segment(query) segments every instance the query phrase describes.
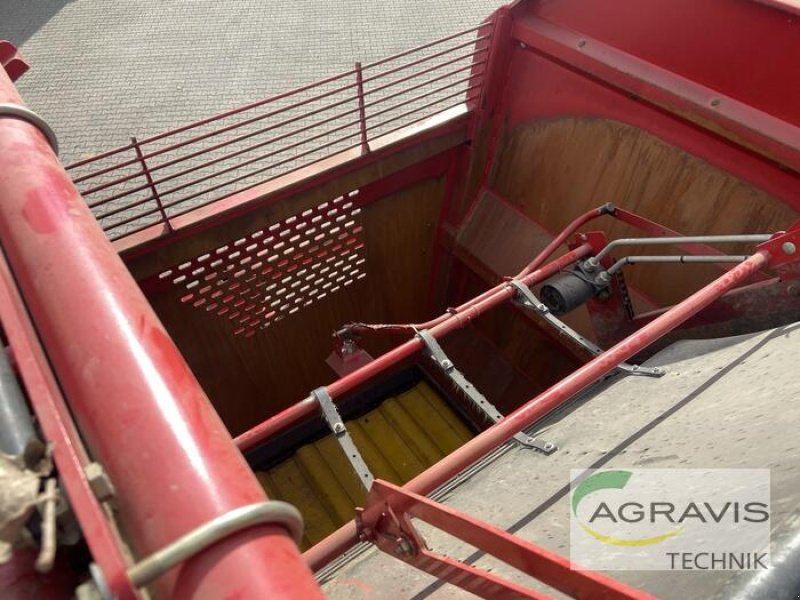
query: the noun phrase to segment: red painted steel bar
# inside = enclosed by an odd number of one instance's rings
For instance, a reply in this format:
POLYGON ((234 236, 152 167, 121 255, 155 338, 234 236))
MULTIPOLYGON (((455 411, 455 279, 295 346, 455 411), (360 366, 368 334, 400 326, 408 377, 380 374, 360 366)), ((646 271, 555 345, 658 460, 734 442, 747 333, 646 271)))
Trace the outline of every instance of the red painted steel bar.
POLYGON ((576 218, 537 255, 520 273, 517 278, 522 277, 541 266, 547 258, 548 258, 578 230, 581 226, 594 219, 605 214, 609 214, 613 215, 614 211, 611 205, 604 205, 588 211, 576 218))
MULTIPOLYGON (((326 389, 331 398, 335 399, 350 391, 373 377, 413 355, 423 347, 423 341, 414 337, 353 372, 327 386, 326 389)), ((315 401, 308 397, 235 438, 236 445, 244 451, 299 422, 317 411, 318 407, 315 401)), ((455 330, 463 327, 487 311, 509 300, 514 294, 514 290, 504 283, 483 294, 479 302, 471 301, 448 314, 449 318, 428 330, 434 338, 440 339, 455 330)), ((540 269, 526 276, 523 280, 527 285, 533 285, 544 280, 583 257, 587 257, 591 249, 587 243, 578 247, 540 269)))
MULTIPOLYGON (((315 136, 249 159, 174 187, 162 192, 162 196, 176 192, 226 173, 237 170, 242 167, 262 160, 280 153, 288 149, 303 145, 320 138, 358 124, 358 119, 328 130, 315 136)), ((190 173, 241 155, 248 152, 291 137, 318 127, 323 122, 316 122, 311 124, 279 135, 272 138, 208 161, 165 176, 159 179, 154 180, 154 184, 158 185, 190 173)), ((117 193, 90 205, 92 209, 132 194, 149 188, 146 184, 117 193)), ((358 112, 358 109, 351 109, 330 118, 327 123, 358 112)), ((288 119, 285 123, 281 123, 265 128, 262 133, 293 121, 288 119)), ((296 120, 304 117, 306 115, 300 115, 296 120)))
MULTIPOLYGON (((530 272, 540 267, 558 248, 562 244, 584 224, 604 214, 610 214, 608 204, 590 210, 576 218, 533 259, 515 278, 522 279, 530 272)), ((350 331, 357 333, 364 332, 407 333, 416 329, 430 329, 453 317, 453 312, 448 312, 424 323, 412 324, 368 324, 356 323, 349 327, 350 331)), ((483 300, 494 293, 500 286, 496 286, 471 299, 456 309, 456 312, 463 310, 483 300)))
MULTIPOLYGON (((128 181, 148 172, 154 172, 214 151, 227 146, 256 136, 297 121, 352 102, 352 96, 327 105, 321 108, 281 121, 270 126, 230 138, 224 141, 155 165, 146 171, 140 171, 82 191, 84 197, 128 181)), ((264 113, 256 116, 181 142, 168 148, 161 149, 142 156, 143 159, 153 158, 166 152, 201 141, 215 136, 271 117, 318 100, 356 87, 355 83, 300 101, 268 113, 264 113)), ((76 184, 100 174, 99 172, 73 180, 76 184)), ((89 206, 92 207, 107 202, 108 198, 89 206)), ((120 168, 127 165, 115 165, 112 170, 120 168)), ((331 117, 330 121, 339 117, 331 117)), ((135 189, 127 192, 139 191, 135 189)), ((214 163, 210 162, 200 166, 214 163)))
MULTIPOLYGON (((211 116, 147 138, 140 140, 139 144, 146 144, 166 138, 179 133, 253 109, 332 82, 354 74, 351 70, 299 87, 277 95, 273 96, 211 116)), ((65 168, 71 170, 101 159, 107 158, 125 150, 132 149, 131 144, 72 163, 65 168)), ((130 161, 122 163, 112 166, 111 170, 131 164, 136 161, 130 161)), ((99 175, 101 171, 90 174, 94 176, 99 175)), ((109 172, 105 168, 102 173, 109 172)))
MULTIPOLYGON (((403 489, 417 494, 426 495, 505 442, 518 432, 527 428, 619 365, 677 327, 731 289, 768 264, 770 257, 766 250, 759 250, 752 256, 610 349, 598 356, 509 415, 407 483, 403 489)), ((350 522, 307 551, 304 555, 312 569, 319 569, 357 543, 358 537, 354 522, 350 522)))
MULTIPOLYGON (((383 85, 371 89, 365 92, 365 96, 376 93, 417 78, 421 76, 451 65, 472 58, 474 62, 462 67, 449 72, 445 75, 430 79, 424 81, 427 83, 433 82, 445 77, 454 75, 464 71, 468 71, 474 67, 486 64, 487 60, 474 61, 475 56, 487 50, 485 49, 478 49, 446 61, 398 79, 393 80, 383 85)), ((398 93, 403 93, 410 90, 404 89, 398 93)))
MULTIPOLYGON (((364 69, 372 68, 398 59, 423 50, 433 47, 452 40, 467 34, 475 32, 481 29, 484 25, 479 25, 450 35, 445 37, 398 53, 373 62, 362 65, 364 69)), ((452 51, 454 48, 450 48, 452 51)))
POLYGON ((60 476, 61 485, 68 496, 71 508, 86 536, 87 544, 95 560, 104 573, 109 589, 117 600, 136 600, 137 592, 126 575, 127 563, 119 539, 85 477, 84 468, 90 461, 37 336, 4 256, 0 253, 0 321, 40 428, 47 441, 53 444, 53 458, 60 476))
POLYGON ((378 479, 374 483, 361 516, 362 523, 370 530, 370 539, 383 551, 442 580, 447 581, 483 598, 495 598, 510 593, 510 597, 546 599, 550 596, 486 570, 431 551, 425 545, 423 537, 408 517, 418 519, 475 547, 520 571, 572 598, 601 598, 605 600, 657 600, 653 596, 592 570, 576 569, 569 559, 470 515, 388 482, 378 479), (416 551, 410 553, 397 553, 397 539, 402 535, 407 536, 416 551), (391 508, 396 521, 383 519, 387 506, 391 508))
MULTIPOLYGON (((186 363, 54 155, 44 136, 30 123, 8 118, 0 120, 0 239, 35 326, 93 459, 101 463, 115 486, 120 519, 137 556, 148 555, 191 530, 237 507, 266 500, 263 492, 186 363)), ((284 528, 266 524, 236 534, 197 555, 159 580, 156 589, 162 596, 181 598, 321 598, 321 593, 284 528)), ((4 71, 0 70, 0 102, 23 103, 4 71)))

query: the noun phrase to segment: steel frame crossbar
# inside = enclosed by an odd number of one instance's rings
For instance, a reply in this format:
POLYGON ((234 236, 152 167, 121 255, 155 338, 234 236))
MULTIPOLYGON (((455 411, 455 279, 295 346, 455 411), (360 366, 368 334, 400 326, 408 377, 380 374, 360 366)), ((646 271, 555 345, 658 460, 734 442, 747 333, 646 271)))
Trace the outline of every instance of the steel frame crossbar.
POLYGON ((655 597, 606 576, 587 570, 576 570, 568 559, 492 525, 403 488, 381 480, 376 480, 364 508, 357 509, 357 528, 362 538, 371 542, 384 552, 436 577, 481 597, 496 600, 523 598, 543 600, 551 597, 547 594, 501 577, 493 573, 428 549, 424 540, 411 521, 411 517, 421 520, 476 547, 549 586, 573 598, 603 598, 607 600, 647 600, 655 597))

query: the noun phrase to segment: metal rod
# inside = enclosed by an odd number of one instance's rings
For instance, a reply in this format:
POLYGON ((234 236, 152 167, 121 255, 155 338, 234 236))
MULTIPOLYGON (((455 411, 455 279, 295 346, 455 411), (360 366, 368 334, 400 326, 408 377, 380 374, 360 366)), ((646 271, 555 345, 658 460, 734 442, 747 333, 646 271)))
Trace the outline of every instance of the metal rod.
MULTIPOLYGON (((224 141, 158 164, 150 168, 150 172, 155 172, 233 144, 262 134, 280 127, 349 103, 353 99, 349 97, 320 108, 252 132, 233 137, 224 141)), ((184 141, 174 145, 146 154, 143 158, 153 158, 165 153, 215 136, 268 118, 352 88, 353 84, 347 85, 280 108, 274 111, 260 115, 184 141)), ((130 180, 143 173, 137 172, 82 191, 82 195, 86 196, 130 180)), ((103 173, 100 171, 74 180, 76 184, 103 173)), ((107 169, 106 172, 125 167, 126 164, 121 163, 107 169)), ((90 206, 91 208, 108 200, 104 200, 90 206)), ((128 190, 129 192, 138 190, 128 190)), ((329 120, 338 118, 334 117, 329 120)))
MULTIPOLYGON (((466 54, 411 74, 402 78, 391 81, 383 85, 368 90, 365 95, 373 94, 406 82, 410 80, 419 78, 421 76, 439 69, 467 59, 473 57, 476 52, 472 52, 466 54)), ((451 76, 466 70, 470 70, 477 66, 485 65, 488 61, 485 59, 480 61, 475 61, 463 67, 454 70, 441 77, 434 78, 426 81, 431 82, 446 76, 451 76)), ((403 92, 408 91, 404 88, 403 92)))
MULTIPOLYGON (((148 555, 202 524, 243 505, 267 500, 265 493, 232 441, 226 428, 152 308, 50 149, 42 144, 37 131, 25 122, 0 119, 0 240, 30 316, 84 439, 115 485, 120 520, 135 555, 148 555), (27 159, 14 160, 22 151, 27 159)), ((165 574, 156 585, 163 597, 217 597, 235 594, 250 598, 280 597, 321 598, 321 592, 300 557, 296 546, 282 527, 262 525, 211 547, 184 564, 179 576, 165 574), (241 588, 241 572, 247 573, 247 589, 241 588)), ((22 102, 4 70, 0 69, 0 102, 22 102)))
POLYGON ((740 263, 747 259, 748 255, 740 255, 736 256, 730 255, 698 256, 694 255, 645 255, 641 256, 630 256, 617 260, 607 271, 608 275, 612 275, 619 271, 625 266, 629 264, 648 263, 740 263))
MULTIPOLYGON (((464 106, 471 98, 467 97, 452 104, 439 108, 433 113, 423 115, 410 121, 407 121, 387 131, 381 131, 373 141, 389 135, 393 133, 407 128, 415 124, 425 121, 449 110, 460 106, 464 106)), ((372 126, 368 129, 375 129, 398 119, 391 119, 372 126)), ((399 118, 412 114, 417 111, 410 111, 405 114, 398 117, 399 118)), ((428 105, 431 106, 439 102, 428 105)))
MULTIPOLYGON (((350 84, 329 91, 257 116, 199 135, 145 154, 145 158, 153 158, 180 148, 265 119, 329 96, 337 94, 352 88, 354 84, 350 84)), ((75 183, 80 183, 88 179, 134 164, 136 160, 131 159, 79 177, 74 180, 75 183)), ((297 93, 324 84, 327 80, 319 82, 291 92, 270 98, 267 102, 255 103, 256 107, 297 93)), ((191 130, 192 126, 187 126, 139 142, 145 144, 187 129, 191 130)), ((198 126, 217 120, 217 116, 204 122, 198 122, 198 126)), ((344 101, 326 106, 326 110, 344 103, 344 101)), ((230 115, 226 114, 219 119, 225 118, 230 115)), ((236 112, 244 112, 244 110, 237 110, 236 112)), ((131 148, 127 145, 124 149, 131 148)), ((255 105, 249 105, 251 109, 255 105)), ((345 74, 352 74, 352 71, 345 74)))
MULTIPOLYGON (((370 115, 370 119, 386 113, 391 112, 399 108, 426 98, 441 92, 446 91, 462 83, 466 83, 473 79, 472 75, 453 82, 449 82, 443 86, 427 91, 423 94, 404 100, 394 105, 385 108, 370 115)), ((366 104, 366 108, 371 108, 383 104, 392 98, 382 98, 366 104)), ((397 93, 396 97, 401 95, 427 85, 428 81, 397 93)), ((441 101, 465 92, 467 90, 460 90, 448 96, 443 97, 441 101)), ((471 87, 477 87, 477 83, 471 87)))
MULTIPOLYGON (((111 225, 103 229, 108 230, 115 229, 127 224, 156 214, 160 214, 160 208, 151 208, 151 209, 135 215, 133 215, 119 221, 116 221, 111 225)), ((143 201, 134 205, 123 207, 108 214, 117 214, 132 206, 136 206, 146 203, 143 201)), ((159 223, 159 221, 147 224, 149 226, 159 223)), ((101 219, 105 217, 98 216, 97 219, 101 219)), ((148 201, 153 199, 148 198, 148 201)))
POLYGON ((16 375, 9 362, 7 349, 0 346, 0 452, 13 456, 19 456, 24 455, 30 444, 37 440, 33 427, 32 417, 21 389, 16 375))
POLYGON ((693 236, 660 237, 642 238, 622 238, 612 241, 595 256, 593 260, 599 263, 606 256, 615 249, 621 246, 630 245, 672 245, 692 243, 703 243, 707 244, 716 243, 760 243, 769 240, 772 234, 747 234, 743 235, 727 235, 693 236))
MULTIPOLYGON (((422 495, 426 495, 508 440, 517 432, 529 427, 615 368, 690 318, 732 288, 745 280, 768 263, 769 256, 764 250, 758 252, 610 349, 590 361, 513 412, 504 419, 483 432, 404 485, 405 490, 422 495)), ((356 544, 358 540, 355 524, 351 521, 303 554, 312 569, 317 570, 356 544)))
MULTIPOLYGON (((255 157, 174 187, 162 192, 162 197, 196 184, 262 160, 291 148, 303 145, 309 142, 358 124, 356 120, 334 128, 327 130, 321 134, 255 157)), ((312 123, 239 150, 155 180, 154 184, 161 184, 207 167, 233 158, 254 150, 318 127, 322 123, 312 123)), ((148 185, 143 185, 117 193, 91 205, 92 208, 111 202, 140 191, 147 189, 148 185)), ((357 108, 339 114, 327 121, 329 123, 338 119, 358 112, 357 108)), ((289 121, 263 129, 263 133, 289 122, 289 121)))
MULTIPOLYGON (((253 171, 212 186, 203 190, 191 194, 165 204, 165 208, 169 208, 205 194, 249 178, 282 165, 290 163, 298 159, 343 142, 356 136, 360 136, 360 131, 352 133, 280 161, 257 169, 253 171)), ((261 156, 256 160, 262 160, 268 157, 305 144, 333 132, 333 130, 319 135, 261 156)), ((163 194, 174 192, 190 186, 186 184, 169 190, 163 194)), ((236 168, 257 161, 253 159, 240 164, 236 168)), ((213 177, 205 177, 197 180, 193 183, 204 181, 213 177)), ((216 176, 232 169, 227 169, 214 175, 216 176)), ((347 125, 352 126, 358 123, 354 122, 347 125)), ((253 185, 262 184, 262 180, 253 185)), ((302 165, 308 166, 314 162, 302 165)), ((327 158, 327 156, 319 159, 327 158)))
MULTIPOLYGON (((404 118, 413 114, 441 103, 451 98, 464 95, 466 101, 466 96, 468 96, 469 92, 479 88, 481 84, 475 84, 457 92, 442 97, 436 100, 402 113, 393 117, 369 126, 367 130, 375 130, 397 120, 404 118)), ((368 117, 370 119, 380 114, 383 114, 401 106, 408 104, 410 102, 404 102, 392 107, 378 112, 368 117)), ((420 99, 428 95, 423 95, 416 99, 420 99)), ((463 100, 456 104, 461 104, 465 101, 463 100)), ((400 127, 404 127, 408 125, 407 123, 400 127)))
POLYGON ((590 210, 584 213, 575 219, 550 242, 516 277, 518 279, 522 278, 528 273, 538 268, 570 237, 581 227, 588 222, 605 214, 613 214, 614 210, 614 206, 610 203, 590 210))
POLYGON ((482 24, 447 36, 438 40, 415 47, 370 63, 363 65, 364 69, 372 68, 398 59, 409 55, 435 46, 457 38, 470 33, 478 31, 486 26, 482 24))
POLYGON ((359 125, 361 141, 361 148, 362 154, 366 154, 370 151, 368 141, 368 137, 366 123, 364 92, 362 66, 360 62, 355 63, 357 96, 359 119, 359 125))
MULTIPOLYGON (((421 58, 392 69, 370 76, 364 79, 365 83, 381 79, 387 76, 392 75, 418 65, 422 64, 449 54, 456 50, 476 45, 480 41, 489 39, 489 36, 483 36, 472 41, 466 42, 437 53, 425 56, 421 58)), ((484 50, 475 50, 476 53, 484 50)), ((364 69, 368 68, 365 65, 364 69)))
POLYGON ((284 527, 295 542, 299 544, 302 539, 304 525, 302 515, 293 505, 280 501, 269 501, 236 508, 202 525, 137 563, 128 570, 128 576, 135 587, 142 587, 150 583, 168 571, 217 542, 258 524, 276 524, 284 527))
POLYGON ((134 147, 135 152, 141 163, 142 169, 152 194, 152 197, 156 203, 163 222, 165 224, 167 232, 172 232, 172 227, 169 218, 163 206, 156 187, 149 170, 136 137, 131 137, 131 143, 134 147))
MULTIPOLYGON (((511 279, 520 279, 532 271, 539 268, 562 244, 584 224, 604 214, 613 214, 613 205, 607 204, 588 211, 574 220, 557 236, 519 273, 511 279)), ((365 331, 385 331, 391 333, 404 333, 415 330, 424 329, 429 329, 447 320, 453 316, 452 312, 448 312, 424 323, 400 324, 370 324, 356 323, 346 328, 354 332, 365 331)), ((491 288, 456 310, 463 310, 466 306, 480 301, 493 293, 496 288, 491 288)))
MULTIPOLYGON (((332 155, 327 155, 300 165, 259 181, 255 183, 239 188, 236 193, 239 193, 274 180, 327 159, 332 155)), ((194 205, 178 212, 172 212, 173 219, 191 212, 199 208, 204 207, 224 199, 230 197, 232 193, 224 193, 212 199, 194 205)), ((274 168, 283 164, 289 163, 301 156, 304 156, 314 151, 309 151, 286 160, 274 164, 266 169, 274 168)), ((324 146, 318 147, 315 150, 329 146, 354 137, 354 134, 340 139, 324 146)), ((345 152, 360 146, 359 142, 338 150, 337 152, 345 152)), ((172 204, 167 207, 175 206, 186 201, 184 199, 172 204)), ((252 176, 252 173, 246 177, 252 176)))
MULTIPOLYGON (((419 338, 415 337, 409 340, 326 387, 327 392, 334 400, 375 376, 413 355, 425 346, 419 338)), ((318 403, 309 397, 293 405, 235 438, 236 445, 244 452, 260 442, 290 427, 316 412, 318 403)), ((482 314, 511 299, 516 292, 503 282, 484 294, 480 302, 469 302, 452 312, 449 319, 429 329, 430 335, 435 339, 440 339, 455 330, 463 327, 482 314)), ((546 279, 578 260, 588 255, 591 249, 589 245, 585 244, 567 253, 540 269, 529 274, 523 281, 528 285, 533 285, 546 279)))

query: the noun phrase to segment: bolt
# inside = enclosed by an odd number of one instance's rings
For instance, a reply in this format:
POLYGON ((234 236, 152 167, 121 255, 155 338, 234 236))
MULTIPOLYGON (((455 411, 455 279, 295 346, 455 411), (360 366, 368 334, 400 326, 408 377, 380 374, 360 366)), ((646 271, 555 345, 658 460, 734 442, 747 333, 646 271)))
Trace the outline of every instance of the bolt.
POLYGON ((395 553, 399 555, 411 555, 414 551, 413 546, 409 542, 409 541, 403 538, 397 538, 397 544, 395 549, 395 553))
POLYGON ((638 366, 640 365, 633 365, 632 368, 633 371, 638 371, 640 367, 638 366))
POLYGON ((577 47, 582 48, 586 46, 587 42, 585 39, 582 39, 577 42, 577 47))
POLYGON ((548 442, 543 445, 543 449, 545 452, 549 452, 554 450, 556 445, 550 442, 548 442))
POLYGON ((91 489, 99 501, 103 502, 111 499, 116 494, 112 483, 101 465, 96 462, 91 462, 85 466, 84 471, 87 481, 91 489))
POLYGON ((611 282, 611 275, 607 271, 603 271, 598 274, 595 279, 596 282, 602 285, 605 285, 611 282))
POLYGON ((596 257, 591 257, 586 260, 583 264, 584 269, 588 272, 593 272, 599 268, 600 264, 596 257))
POLYGON ((520 41, 519 47, 526 50, 527 46, 525 43, 521 42, 520 41))
POLYGON ((714 98, 710 101, 710 105, 713 107, 716 107, 720 106, 721 102, 722 101, 718 98, 714 98))
POLYGON ((793 255, 796 251, 796 247, 794 243, 787 241, 782 244, 782 249, 785 254, 789 255, 793 255))
POLYGON ((448 370, 452 369, 454 365, 453 364, 450 360, 446 359, 440 362, 441 366, 444 370, 448 370))
POLYGON ((333 429, 334 433, 338 434, 344 432, 345 428, 344 424, 339 422, 334 424, 333 429))

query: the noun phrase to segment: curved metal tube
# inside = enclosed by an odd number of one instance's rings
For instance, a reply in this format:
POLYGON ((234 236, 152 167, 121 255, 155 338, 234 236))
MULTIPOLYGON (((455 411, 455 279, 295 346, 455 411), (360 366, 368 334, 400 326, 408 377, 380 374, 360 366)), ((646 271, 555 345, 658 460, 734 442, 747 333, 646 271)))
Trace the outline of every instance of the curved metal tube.
POLYGON ((53 130, 45 120, 36 113, 24 106, 12 103, 0 103, 0 117, 11 117, 26 121, 38 128, 45 137, 56 155, 58 155, 59 151, 57 136, 53 130))
POLYGON ((304 525, 301 513, 293 505, 280 501, 266 501, 237 508, 217 517, 184 535, 165 547, 142 560, 128 570, 128 575, 135 587, 143 587, 188 558, 197 554, 211 545, 235 533, 258 524, 277 524, 285 527, 298 544, 302 538, 304 525))
POLYGON ((629 264, 646 263, 740 263, 747 259, 747 255, 695 256, 697 255, 646 255, 642 256, 629 256, 618 260, 607 270, 608 276, 613 275, 625 266, 629 264))
POLYGON ((621 246, 630 245, 665 245, 695 243, 761 243, 770 239, 773 234, 746 234, 742 235, 719 235, 697 236, 656 237, 640 238, 621 238, 610 242, 594 257, 590 260, 592 264, 599 264, 602 259, 615 249, 621 246))

